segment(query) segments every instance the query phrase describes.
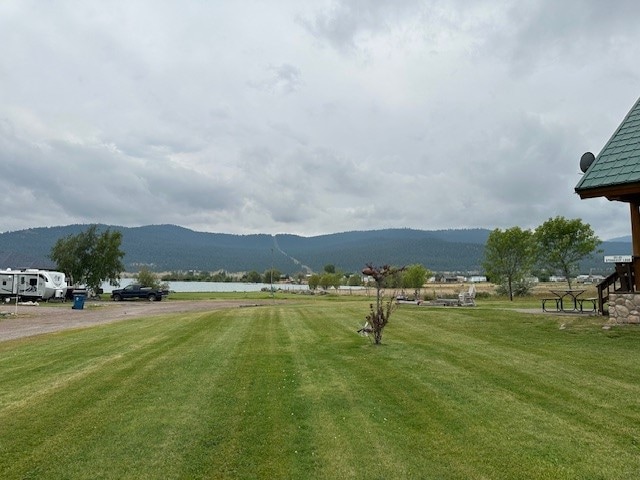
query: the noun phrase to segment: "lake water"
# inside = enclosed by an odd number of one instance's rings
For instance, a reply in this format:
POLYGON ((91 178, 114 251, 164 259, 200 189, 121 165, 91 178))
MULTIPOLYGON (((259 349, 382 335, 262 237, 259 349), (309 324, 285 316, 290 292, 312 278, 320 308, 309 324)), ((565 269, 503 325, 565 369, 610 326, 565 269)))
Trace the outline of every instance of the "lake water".
MULTIPOLYGON (((174 282, 168 282, 170 291, 185 293, 186 292, 257 292, 264 289, 269 290, 271 284, 259 283, 245 283, 223 282, 192 282, 176 281, 174 282)), ((290 291, 306 291, 310 289, 307 285, 283 284, 274 284, 275 290, 290 291)), ((106 283, 102 283, 103 293, 110 294, 115 288, 122 288, 134 282, 136 280, 127 278, 120 281, 120 286, 114 287, 106 283)), ((355 291, 364 289, 366 287, 350 286, 341 286, 339 290, 351 290, 355 291)))
MULTIPOLYGON (((270 288, 270 284, 258 283, 244 283, 222 282, 192 282, 177 281, 173 282, 167 282, 169 286, 169 291, 182 292, 255 292, 270 288)), ((274 288, 280 290, 298 291, 303 290, 308 290, 308 285, 274 284, 274 288)), ((134 282, 134 279, 121 279, 120 286, 115 287, 103 282, 102 286, 104 293, 110 293, 117 288, 122 288, 134 282)))

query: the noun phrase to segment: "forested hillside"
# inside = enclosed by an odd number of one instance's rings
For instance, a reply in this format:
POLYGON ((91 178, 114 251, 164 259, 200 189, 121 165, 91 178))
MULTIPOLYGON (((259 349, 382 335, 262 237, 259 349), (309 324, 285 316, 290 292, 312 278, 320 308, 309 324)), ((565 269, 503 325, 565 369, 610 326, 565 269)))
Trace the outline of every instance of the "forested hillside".
MULTIPOLYGON (((276 239, 279 247, 290 255, 300 260, 315 271, 323 270, 324 265, 330 263, 342 270, 352 272, 361 270, 364 265, 371 263, 378 265, 385 263, 396 265, 422 264, 434 271, 462 271, 479 270, 485 243, 477 243, 441 240, 447 236, 441 233, 403 229, 384 230, 361 232, 351 232, 307 238, 290 235, 277 235, 276 239)), ((451 231, 454 237, 461 238, 460 231, 451 231)))
MULTIPOLYGON (((240 272, 254 270, 261 272, 273 267, 284 273, 292 274, 309 269, 316 272, 322 271, 325 265, 332 264, 338 269, 347 272, 359 272, 366 263, 401 265, 419 263, 436 272, 450 271, 467 272, 480 271, 484 245, 490 231, 485 229, 468 229, 431 231, 408 229, 393 229, 347 232, 310 237, 282 234, 273 236, 265 234, 245 235, 199 232, 173 225, 156 225, 131 228, 101 225, 100 229, 110 228, 122 232, 122 249, 126 254, 124 259, 127 271, 135 272, 145 265, 156 271, 184 271, 188 270, 240 272)), ((71 225, 58 227, 38 228, 0 234, 0 268, 54 267, 48 256, 56 240, 85 231, 88 225, 71 225)), ((630 254, 630 242, 604 242, 600 253, 582 264, 582 272, 601 273, 612 266, 603 264, 602 255, 630 254)))

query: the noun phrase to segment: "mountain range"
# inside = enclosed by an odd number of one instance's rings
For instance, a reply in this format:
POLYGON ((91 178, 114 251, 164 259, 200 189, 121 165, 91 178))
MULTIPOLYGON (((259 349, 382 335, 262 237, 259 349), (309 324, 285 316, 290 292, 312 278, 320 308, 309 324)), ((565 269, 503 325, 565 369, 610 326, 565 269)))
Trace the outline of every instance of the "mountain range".
MULTIPOLYGON (((124 261, 127 272, 136 272, 144 265, 157 272, 198 270, 211 272, 221 270, 229 272, 264 271, 272 267, 289 274, 300 272, 321 272, 328 263, 345 272, 359 272, 367 263, 399 265, 421 264, 435 272, 480 272, 484 248, 490 229, 419 230, 411 229, 389 229, 366 231, 355 231, 308 237, 286 234, 271 235, 265 234, 243 235, 199 232, 175 225, 156 225, 133 227, 98 225, 100 231, 108 228, 122 233, 122 249, 125 253, 124 261)), ((35 228, 19 231, 0 233, 0 268, 55 268, 48 256, 57 240, 86 230, 89 225, 64 226, 35 228)), ((600 253, 580 265, 583 272, 602 273, 611 268, 603 262, 602 255, 630 254, 631 250, 630 239, 622 238, 602 243, 600 253)))

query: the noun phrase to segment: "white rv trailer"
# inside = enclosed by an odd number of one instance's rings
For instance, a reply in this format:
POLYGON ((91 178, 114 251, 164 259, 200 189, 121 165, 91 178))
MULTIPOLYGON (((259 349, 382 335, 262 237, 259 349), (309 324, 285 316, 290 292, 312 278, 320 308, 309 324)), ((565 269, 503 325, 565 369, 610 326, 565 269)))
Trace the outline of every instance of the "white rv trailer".
POLYGON ((67 289, 66 278, 64 273, 54 271, 33 269, 26 269, 16 270, 8 269, 6 270, 0 270, 0 298, 4 298, 17 297, 22 300, 35 300, 64 299, 67 289))

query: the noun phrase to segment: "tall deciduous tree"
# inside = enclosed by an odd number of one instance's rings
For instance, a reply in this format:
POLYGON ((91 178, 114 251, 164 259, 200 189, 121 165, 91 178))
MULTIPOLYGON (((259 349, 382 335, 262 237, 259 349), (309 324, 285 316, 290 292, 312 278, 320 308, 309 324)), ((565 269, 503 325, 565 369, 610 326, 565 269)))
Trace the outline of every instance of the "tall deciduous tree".
POLYGON ((271 284, 272 283, 276 283, 280 280, 282 273, 278 270, 274 268, 265 271, 263 275, 263 283, 271 284))
POLYGON ((336 273, 336 270, 335 265, 331 264, 328 264, 324 266, 324 272, 332 274, 336 273))
POLYGON ((510 300, 513 300, 514 282, 521 280, 529 271, 535 261, 535 246, 532 232, 528 230, 523 230, 519 227, 513 227, 507 230, 496 229, 491 232, 485 245, 483 267, 487 275, 493 283, 506 282, 507 289, 510 300))
POLYGON ((259 283, 262 281, 262 277, 258 271, 252 270, 246 274, 246 281, 250 283, 259 283))
POLYGON ((552 271, 559 271, 564 275, 570 288, 572 287, 571 280, 572 276, 577 273, 579 262, 596 251, 601 242, 594 232, 589 224, 583 223, 581 219, 567 219, 561 216, 549 219, 536 229, 535 236, 540 263, 547 267, 552 271))
POLYGON ((308 281, 308 285, 310 290, 315 291, 318 287, 320 285, 320 281, 321 277, 319 274, 313 274, 309 277, 308 281))
POLYGON ((402 284, 403 288, 410 288, 414 289, 414 295, 417 300, 419 296, 420 290, 427 280, 428 276, 432 273, 420 264, 406 266, 402 276, 402 284))
POLYGON ((101 284, 106 281, 113 285, 117 285, 124 267, 122 260, 125 254, 120 248, 122 239, 121 232, 108 229, 99 234, 97 225, 91 225, 87 230, 76 235, 70 235, 57 241, 49 256, 57 264, 57 268, 69 276, 74 284, 84 284, 95 292, 99 290, 101 284))
POLYGON ((164 287, 169 285, 163 285, 158 277, 158 275, 150 270, 147 266, 143 266, 134 277, 136 281, 142 285, 142 286, 151 287, 154 289, 164 289, 164 287))
POLYGON ((342 274, 336 273, 330 273, 326 272, 321 275, 319 283, 324 290, 328 290, 330 287, 334 287, 337 291, 341 283, 342 278, 342 274))

